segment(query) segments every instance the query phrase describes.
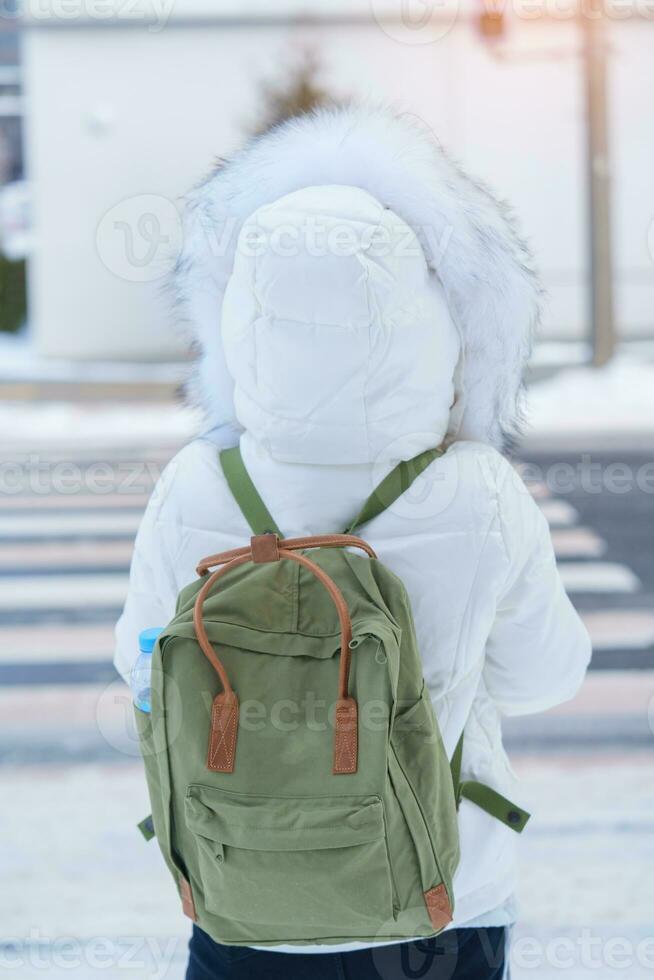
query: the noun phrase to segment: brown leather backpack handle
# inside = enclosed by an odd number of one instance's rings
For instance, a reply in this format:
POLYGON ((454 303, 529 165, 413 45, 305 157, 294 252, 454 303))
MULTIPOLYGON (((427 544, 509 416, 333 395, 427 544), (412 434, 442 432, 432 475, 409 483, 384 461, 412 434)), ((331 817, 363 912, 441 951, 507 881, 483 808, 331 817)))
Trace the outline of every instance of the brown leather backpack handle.
MULTIPOLYGON (((352 631, 348 607, 341 591, 331 577, 318 565, 305 555, 297 554, 295 550, 321 546, 316 538, 299 538, 280 541, 276 535, 267 534, 252 537, 250 548, 237 549, 204 559, 197 568, 204 568, 209 563, 223 566, 211 574, 198 593, 194 607, 193 621, 198 643, 219 676, 223 689, 215 698, 212 708, 211 727, 207 765, 213 771, 232 772, 234 767, 238 724, 238 698, 231 685, 223 665, 209 641, 202 617, 203 603, 216 582, 231 570, 250 561, 262 563, 284 559, 294 561, 309 570, 323 584, 333 601, 339 617, 341 632, 338 696, 335 713, 333 770, 335 774, 356 773, 358 754, 358 713, 356 700, 348 695, 352 631)), ((330 547, 347 546, 336 539, 354 537, 346 535, 324 536, 330 547)), ((364 551, 374 554, 366 545, 364 551)), ((362 540, 354 538, 357 544, 362 540)))
MULTIPOLYGON (((354 547, 364 551, 371 558, 377 558, 376 554, 369 544, 362 539, 352 534, 334 534, 332 535, 318 535, 285 539, 278 539, 280 545, 284 550, 291 551, 309 549, 319 547, 354 547)), ((237 557, 251 553, 251 546, 238 548, 208 556, 202 559, 196 569, 197 574, 201 576, 217 565, 226 563, 237 557)), ((275 535, 258 535, 257 538, 278 537, 275 535)))

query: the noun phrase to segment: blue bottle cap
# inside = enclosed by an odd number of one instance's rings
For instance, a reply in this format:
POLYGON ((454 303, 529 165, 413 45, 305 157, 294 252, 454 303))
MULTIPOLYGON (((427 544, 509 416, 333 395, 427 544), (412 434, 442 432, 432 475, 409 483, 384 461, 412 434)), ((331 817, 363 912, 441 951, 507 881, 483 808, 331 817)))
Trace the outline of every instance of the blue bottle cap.
POLYGON ((142 631, 139 635, 139 648, 141 652, 148 653, 152 653, 154 647, 159 636, 163 632, 163 628, 149 628, 142 631))

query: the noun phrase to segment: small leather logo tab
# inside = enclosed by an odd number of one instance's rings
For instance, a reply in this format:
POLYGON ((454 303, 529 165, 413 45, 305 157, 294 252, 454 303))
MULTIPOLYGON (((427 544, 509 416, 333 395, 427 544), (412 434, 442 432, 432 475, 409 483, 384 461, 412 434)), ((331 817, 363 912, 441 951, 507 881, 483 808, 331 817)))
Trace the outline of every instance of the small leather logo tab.
POLYGON ((280 560, 279 549, 279 540, 277 535, 272 533, 265 533, 267 534, 258 535, 251 537, 251 547, 252 561, 255 563, 262 563, 275 562, 280 560))
POLYGON ((180 895, 182 902, 182 907, 183 913, 193 921, 197 922, 197 916, 190 884, 186 878, 180 875, 179 884, 180 895))
POLYGON ((220 692, 213 701, 211 716, 211 723, 207 763, 208 769, 218 772, 233 772, 238 728, 239 704, 235 693, 220 692))
POLYGON ((425 900, 429 917, 432 925, 435 931, 440 931, 452 921, 452 911, 450 902, 445 885, 441 884, 430 889, 424 893, 425 900))
POLYGON ((336 702, 335 716, 334 753, 333 774, 351 774, 357 772, 358 752, 358 719, 357 702, 351 697, 340 699, 336 702))

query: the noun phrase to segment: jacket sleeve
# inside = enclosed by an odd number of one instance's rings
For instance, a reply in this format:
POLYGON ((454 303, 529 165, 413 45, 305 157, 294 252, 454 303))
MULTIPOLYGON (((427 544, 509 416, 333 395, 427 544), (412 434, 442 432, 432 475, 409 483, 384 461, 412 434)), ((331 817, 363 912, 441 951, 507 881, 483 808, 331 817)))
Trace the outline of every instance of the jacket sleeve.
POLYGON ((498 500, 501 531, 507 562, 507 574, 498 601, 495 620, 487 642, 484 678, 489 693, 503 714, 515 715, 539 712, 572 698, 582 683, 591 654, 591 645, 587 631, 565 592, 557 567, 547 521, 521 479, 510 464, 504 460, 498 474, 498 500))
POLYGON ((174 614, 178 589, 174 577, 174 555, 171 551, 171 515, 167 513, 166 501, 172 477, 172 463, 161 477, 150 499, 136 537, 130 570, 128 593, 122 614, 116 626, 116 638, 114 664, 117 670, 128 683, 130 673, 139 653, 138 636, 143 629, 167 625, 174 614))

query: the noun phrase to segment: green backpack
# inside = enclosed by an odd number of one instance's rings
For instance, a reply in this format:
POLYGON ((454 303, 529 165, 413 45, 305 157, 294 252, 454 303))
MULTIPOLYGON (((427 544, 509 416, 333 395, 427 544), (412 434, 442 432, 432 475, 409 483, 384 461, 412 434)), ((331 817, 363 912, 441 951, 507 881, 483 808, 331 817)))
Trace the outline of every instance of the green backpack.
POLYGON ((336 944, 357 940, 390 941, 437 934, 452 920, 452 880, 459 857, 457 806, 464 795, 519 832, 529 815, 480 783, 459 781, 461 741, 449 763, 423 677, 409 600, 402 584, 353 531, 386 509, 441 452, 432 449, 399 466, 382 482, 345 533, 284 540, 253 485, 236 448, 220 454, 225 478, 254 534, 248 546, 204 559, 198 567, 199 579, 180 591, 175 616, 161 634, 153 655, 151 715, 135 709, 154 816, 141 826, 145 836, 155 835, 179 889, 184 911, 218 942, 237 945, 336 944))

